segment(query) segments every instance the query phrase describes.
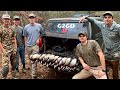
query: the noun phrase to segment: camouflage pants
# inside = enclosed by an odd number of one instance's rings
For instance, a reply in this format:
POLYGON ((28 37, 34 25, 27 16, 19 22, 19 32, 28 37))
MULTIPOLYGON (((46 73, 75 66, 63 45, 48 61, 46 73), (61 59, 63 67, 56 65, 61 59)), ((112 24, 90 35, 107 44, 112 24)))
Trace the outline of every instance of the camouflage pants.
POLYGON ((16 63, 17 55, 16 57, 16 52, 13 51, 11 52, 2 53, 2 67, 1 74, 2 78, 6 79, 7 76, 9 71, 9 62, 10 60, 11 68, 11 73, 12 77, 15 77, 15 73, 16 63))
MULTIPOLYGON (((108 74, 110 69, 111 68, 113 72, 112 74, 112 78, 115 79, 119 79, 119 62, 120 58, 117 58, 120 56, 120 52, 110 53, 112 52, 105 52, 106 66, 107 66, 108 74)), ((109 78, 109 77, 108 76, 108 78, 109 78)))
MULTIPOLYGON (((31 74, 32 78, 36 77, 37 75, 37 62, 35 61, 30 61, 31 63, 30 68, 31 66, 31 74)), ((39 47, 36 45, 32 46, 26 48, 29 58, 30 56, 30 55, 34 53, 38 53, 39 51, 39 47)))

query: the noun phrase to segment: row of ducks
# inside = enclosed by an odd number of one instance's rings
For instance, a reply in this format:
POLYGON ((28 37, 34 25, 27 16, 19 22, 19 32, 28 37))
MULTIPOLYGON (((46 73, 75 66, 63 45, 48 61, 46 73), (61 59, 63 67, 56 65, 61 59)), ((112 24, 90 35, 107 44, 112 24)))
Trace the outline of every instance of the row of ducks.
POLYGON ((38 61, 45 66, 55 69, 59 71, 64 71, 69 72, 78 71, 81 69, 77 66, 79 66, 79 64, 76 58, 66 57, 57 56, 52 54, 37 54, 39 53, 30 55, 30 59, 34 61, 38 60, 36 61, 38 61))

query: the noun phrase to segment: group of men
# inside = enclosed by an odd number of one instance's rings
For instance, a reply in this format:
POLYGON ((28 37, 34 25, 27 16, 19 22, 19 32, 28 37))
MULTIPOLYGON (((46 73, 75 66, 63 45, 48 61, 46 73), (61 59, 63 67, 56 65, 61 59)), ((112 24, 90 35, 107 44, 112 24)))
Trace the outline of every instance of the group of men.
MULTIPOLYGON (((43 32, 43 28, 41 24, 35 22, 36 18, 35 20, 36 15, 32 13, 30 13, 28 17, 29 23, 25 27, 21 27, 20 24, 20 17, 16 15, 15 15, 12 20, 13 22, 12 26, 10 23, 11 18, 9 14, 3 14, 2 17, 2 25, 0 27, 0 48, 2 52, 2 68, 0 74, 2 79, 6 79, 9 72, 9 61, 11 65, 11 77, 12 79, 16 78, 20 78, 19 73, 19 59, 21 59, 21 62, 23 66, 22 68, 22 72, 25 73, 26 71, 26 64, 25 55, 25 51, 26 49, 29 57, 33 53, 38 53, 39 51, 39 47, 36 43, 36 42, 42 34, 43 32)), ((31 76, 33 80, 34 79, 37 78, 37 63, 34 61, 30 61, 31 76)))

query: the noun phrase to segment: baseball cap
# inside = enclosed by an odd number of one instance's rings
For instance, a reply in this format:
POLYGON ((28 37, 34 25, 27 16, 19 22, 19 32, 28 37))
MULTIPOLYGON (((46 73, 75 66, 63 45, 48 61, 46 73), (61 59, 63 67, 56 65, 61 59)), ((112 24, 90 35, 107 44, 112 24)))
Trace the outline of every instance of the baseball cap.
POLYGON ((112 15, 114 14, 110 11, 106 11, 103 15, 103 16, 108 15, 114 16, 112 15))
POLYGON ((87 36, 87 33, 85 32, 80 32, 78 35, 78 36, 83 35, 87 36))
POLYGON ((4 18, 9 19, 10 19, 10 15, 8 14, 3 14, 2 17, 2 19, 6 19, 4 18))
POLYGON ((32 13, 30 13, 28 17, 36 17, 36 15, 32 13))
POLYGON ((16 15, 12 18, 15 19, 20 19, 20 17, 16 15))

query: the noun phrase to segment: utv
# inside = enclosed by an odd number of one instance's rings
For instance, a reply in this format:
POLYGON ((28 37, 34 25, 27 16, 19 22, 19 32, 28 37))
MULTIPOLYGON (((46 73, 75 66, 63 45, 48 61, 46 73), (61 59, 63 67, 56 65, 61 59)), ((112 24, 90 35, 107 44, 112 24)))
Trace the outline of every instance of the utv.
MULTIPOLYGON (((85 31, 87 33, 88 37, 88 39, 92 39, 97 40, 101 47, 103 47, 103 43, 102 36, 100 28, 93 23, 91 23, 86 20, 85 22, 81 23, 79 23, 79 18, 52 18, 54 19, 49 19, 46 24, 44 28, 43 43, 43 53, 39 55, 36 54, 36 57, 31 57, 37 59, 44 65, 54 69, 58 71, 61 71, 67 73, 74 73, 79 72, 82 68, 82 67, 77 58, 75 55, 75 50, 78 43, 80 43, 78 39, 78 35, 81 31, 85 31)), ((102 21, 102 18, 100 17, 92 17, 98 20, 102 21)))

